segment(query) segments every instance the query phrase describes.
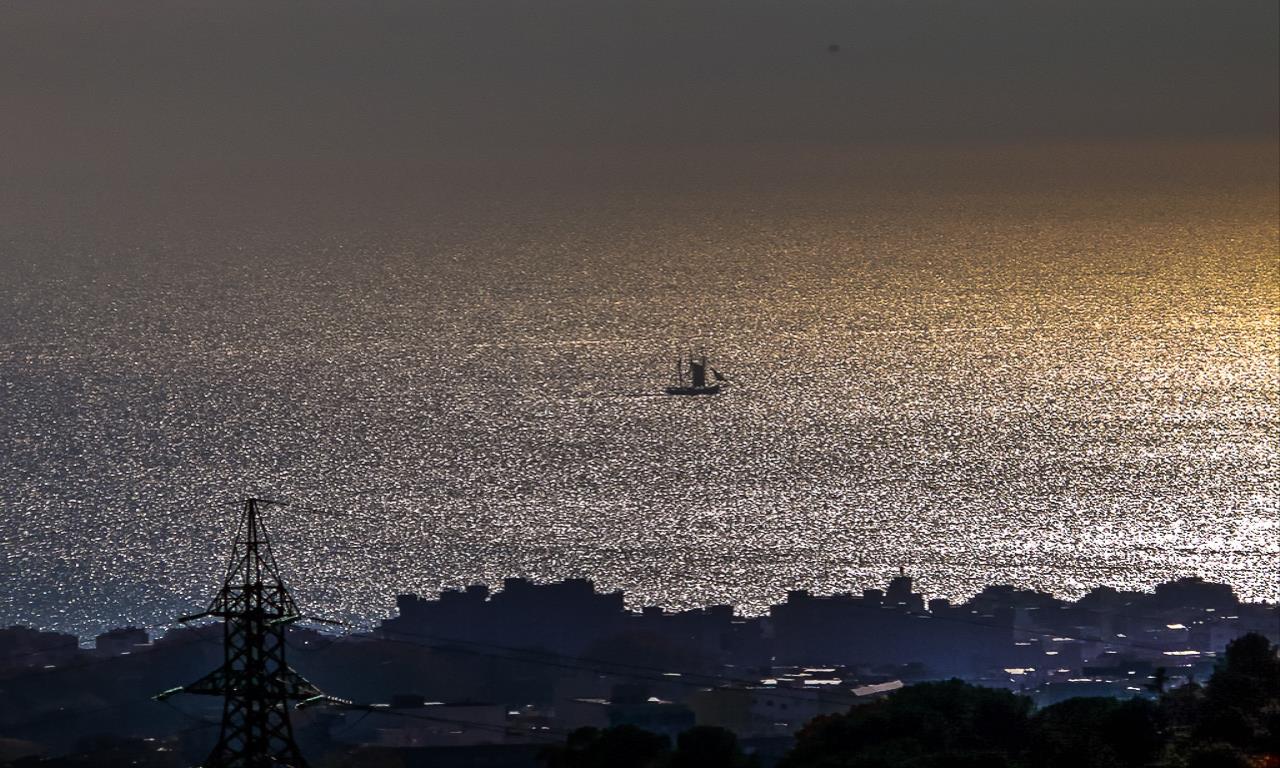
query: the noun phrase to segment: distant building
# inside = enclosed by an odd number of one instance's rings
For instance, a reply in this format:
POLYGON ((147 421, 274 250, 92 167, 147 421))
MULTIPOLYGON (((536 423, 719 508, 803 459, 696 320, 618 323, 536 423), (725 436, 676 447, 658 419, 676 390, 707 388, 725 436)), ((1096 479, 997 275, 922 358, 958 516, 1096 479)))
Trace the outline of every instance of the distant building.
POLYGON ((467 643, 538 649, 560 654, 577 654, 615 632, 627 614, 621 592, 597 594, 591 581, 579 578, 543 585, 519 578, 507 578, 501 591, 491 595, 484 585, 472 585, 464 591, 448 590, 441 592, 435 601, 411 595, 397 596, 398 616, 382 622, 381 632, 383 636, 436 644, 467 643))
POLYGON ((893 607, 898 607, 908 611, 919 612, 924 611, 924 602, 921 594, 912 591, 913 585, 912 578, 902 573, 897 577, 892 578, 888 588, 884 594, 884 604, 893 607))
POLYGON ((1153 602, 1156 608, 1164 610, 1182 608, 1191 608, 1212 609, 1216 611, 1228 611, 1241 605, 1232 588, 1228 585, 1207 582, 1197 577, 1189 577, 1157 585, 1153 602))
POLYGON ((72 635, 40 631, 19 625, 0 630, 0 668, 19 667, 31 667, 67 664, 77 658, 80 653, 78 637, 72 635))
POLYGON ((953 607, 945 601, 932 601, 927 613, 922 595, 912 592, 912 580, 906 576, 894 577, 887 591, 867 590, 859 598, 847 593, 821 598, 802 590, 789 592, 786 602, 770 607, 770 617, 774 633, 774 657, 777 664, 822 664, 876 666, 922 663, 937 676, 962 675, 997 665, 1013 644, 1012 611, 1005 610, 996 615, 978 612, 969 606, 953 607))
POLYGON ((99 656, 111 656, 134 652, 139 649, 149 647, 150 639, 148 634, 145 630, 132 627, 114 629, 96 636, 95 641, 95 650, 99 656))

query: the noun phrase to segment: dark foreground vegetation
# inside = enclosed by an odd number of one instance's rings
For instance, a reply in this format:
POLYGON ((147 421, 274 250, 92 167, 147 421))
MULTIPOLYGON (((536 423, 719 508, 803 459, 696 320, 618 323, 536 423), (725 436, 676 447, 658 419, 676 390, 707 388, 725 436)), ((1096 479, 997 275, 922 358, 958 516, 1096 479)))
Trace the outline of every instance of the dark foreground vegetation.
MULTIPOLYGON (((1075 698, 1035 711, 1031 699, 1003 690, 981 687, 954 680, 911 685, 844 713, 810 720, 787 752, 750 754, 731 731, 698 726, 674 739, 629 726, 578 729, 561 744, 485 759, 484 748, 463 749, 449 765, 560 768, 840 768, 1280 768, 1280 649, 1258 634, 1248 634, 1231 643, 1209 680, 1163 691, 1159 676, 1153 689, 1131 698, 1075 698)), ((181 768, 191 764, 172 746, 149 740, 114 740, 83 744, 75 753, 57 758, 26 757, 0 764, 36 768, 181 768)), ((359 748, 316 754, 311 761, 318 768, 407 768, 442 765, 441 756, 359 748)))
MULTIPOLYGON (((1280 659, 1275 646, 1253 633, 1233 642, 1207 685, 1190 684, 1149 698, 1074 698, 1034 712, 1030 699, 1010 692, 974 686, 956 680, 913 685, 844 714, 816 718, 800 734, 779 768, 1276 768, 1280 768, 1280 659)), ((682 734, 673 746, 665 737, 627 726, 603 730, 581 729, 542 756, 549 768, 744 768, 759 764, 744 754, 731 732, 703 727, 682 734)))

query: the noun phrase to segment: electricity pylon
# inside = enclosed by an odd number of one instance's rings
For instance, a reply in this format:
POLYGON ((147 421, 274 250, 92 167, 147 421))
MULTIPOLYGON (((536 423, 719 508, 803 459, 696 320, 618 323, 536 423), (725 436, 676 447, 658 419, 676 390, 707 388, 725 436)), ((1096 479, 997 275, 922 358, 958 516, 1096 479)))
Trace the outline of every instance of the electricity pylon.
POLYGON ((224 700, 220 737, 202 768, 306 768, 306 764, 294 740, 289 714, 290 702, 326 698, 321 691, 287 665, 285 657, 287 624, 302 618, 276 567, 267 533, 259 515, 259 505, 276 502, 247 498, 222 587, 206 611, 178 619, 184 622, 207 617, 221 618, 224 623, 224 662, 221 667, 190 685, 165 691, 155 698, 160 700, 181 692, 221 696, 224 700))

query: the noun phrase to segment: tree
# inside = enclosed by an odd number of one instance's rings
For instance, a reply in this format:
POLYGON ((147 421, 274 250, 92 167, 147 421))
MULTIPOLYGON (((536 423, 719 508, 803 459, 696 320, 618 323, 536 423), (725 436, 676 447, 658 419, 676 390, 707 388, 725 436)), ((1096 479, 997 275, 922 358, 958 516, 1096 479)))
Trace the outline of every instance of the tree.
POLYGON ((676 749, 672 751, 667 737, 625 725, 606 729, 582 728, 570 734, 565 744, 551 747, 542 752, 541 757, 547 768, 757 768, 757 761, 743 753, 734 734, 728 730, 712 727, 696 727, 679 735, 676 749))
POLYGON ((736 735, 731 731, 717 727, 699 726, 680 734, 677 738, 677 747, 670 760, 670 768, 753 768, 758 765, 756 760, 745 755, 739 746, 736 735))
POLYGON ((670 741, 666 736, 648 732, 633 726, 623 725, 602 730, 594 728, 580 728, 569 735, 565 744, 552 746, 543 751, 541 756, 548 768, 664 768, 669 757, 670 741))
POLYGON ((1164 744, 1159 707, 1154 703, 1139 699, 1122 700, 1111 698, 1092 697, 1068 699, 1038 712, 1031 718, 1031 733, 1028 757, 1030 764, 1047 768, 1138 768, 1152 762, 1160 753, 1164 744))
POLYGON ((1013 766, 1026 741, 1031 700, 1005 691, 972 686, 958 680, 913 685, 896 691, 878 702, 855 707, 846 714, 820 717, 808 724, 797 737, 796 745, 781 764, 781 768, 921 768, 936 766, 1013 766))
POLYGON ((1277 656, 1277 649, 1262 635, 1250 633, 1231 642, 1205 689, 1200 721, 1194 732, 1197 740, 1202 743, 1224 743, 1251 753, 1280 753, 1280 733, 1275 729, 1280 716, 1280 660, 1277 656))
POLYGON ((1187 764, 1187 768, 1252 768, 1252 762, 1236 748, 1226 744, 1219 743, 1196 748, 1191 754, 1187 764))

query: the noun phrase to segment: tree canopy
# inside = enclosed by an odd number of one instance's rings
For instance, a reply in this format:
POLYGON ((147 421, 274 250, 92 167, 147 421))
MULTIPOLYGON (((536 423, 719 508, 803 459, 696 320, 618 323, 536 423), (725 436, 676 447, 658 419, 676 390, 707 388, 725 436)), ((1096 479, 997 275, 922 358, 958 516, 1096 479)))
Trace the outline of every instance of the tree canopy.
MULTIPOLYGON (((1207 685, 1191 684, 1168 690, 1153 686, 1154 698, 1073 698, 1036 711, 1029 697, 954 680, 908 685, 873 703, 856 706, 844 713, 815 718, 804 727, 778 768, 1280 768, 1280 660, 1276 647, 1260 635, 1250 634, 1231 642, 1207 685)), ((758 762, 744 753, 732 731, 700 726, 677 736, 676 741, 626 725, 603 730, 584 728, 542 754, 547 768, 753 768, 758 762)))
POLYGON ((1190 685, 1162 693, 1158 699, 1075 698, 1034 712, 1030 699, 1004 691, 982 688, 956 680, 908 686, 872 704, 855 707, 847 713, 816 718, 799 733, 795 747, 779 768, 923 768, 977 766, 1016 768, 1141 768, 1159 766, 1195 768, 1280 767, 1280 663, 1275 646, 1258 634, 1249 634, 1231 642, 1207 686, 1190 685))
POLYGON ((668 737, 648 732, 628 724, 605 729, 582 728, 570 734, 565 744, 552 747, 543 752, 542 758, 547 768, 756 768, 757 762, 744 755, 734 734, 722 728, 696 727, 678 735, 674 751, 668 737))

